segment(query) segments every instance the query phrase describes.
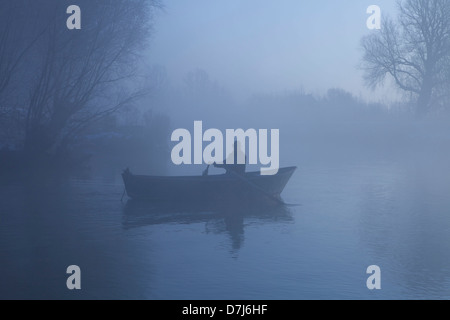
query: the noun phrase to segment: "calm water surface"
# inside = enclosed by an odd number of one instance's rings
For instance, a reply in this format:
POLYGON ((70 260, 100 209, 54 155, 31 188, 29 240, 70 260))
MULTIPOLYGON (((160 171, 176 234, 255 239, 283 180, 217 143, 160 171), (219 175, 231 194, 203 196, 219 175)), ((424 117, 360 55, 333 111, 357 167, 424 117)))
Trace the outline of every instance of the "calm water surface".
POLYGON ((58 187, 2 186, 0 196, 0 298, 130 299, 389 299, 450 298, 450 164, 437 156, 429 159, 393 161, 318 162, 301 166, 288 185, 283 195, 286 202, 301 203, 298 207, 273 209, 197 211, 181 212, 119 201, 124 190, 120 180, 107 182, 100 180, 85 181, 73 180, 58 187), (71 264, 80 265, 82 274, 82 291, 73 292, 66 289, 66 268, 71 264), (374 292, 366 288, 366 267, 376 264, 382 269, 382 290, 374 292))

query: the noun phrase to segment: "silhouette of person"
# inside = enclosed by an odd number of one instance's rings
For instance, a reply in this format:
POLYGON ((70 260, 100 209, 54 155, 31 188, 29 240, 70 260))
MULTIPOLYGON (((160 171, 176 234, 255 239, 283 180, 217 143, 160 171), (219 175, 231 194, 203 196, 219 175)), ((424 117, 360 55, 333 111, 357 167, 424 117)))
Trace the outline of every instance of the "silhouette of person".
POLYGON ((213 163, 214 167, 218 168, 222 168, 226 170, 228 175, 229 174, 233 174, 229 172, 232 171, 235 173, 240 174, 242 175, 245 174, 246 167, 246 163, 247 159, 244 152, 242 151, 240 142, 235 140, 234 145, 234 152, 228 155, 227 159, 224 160, 222 164, 213 163), (243 164, 238 164, 238 159, 242 157, 243 155, 245 160, 243 164), (232 161, 233 159, 233 155, 234 157, 234 161, 232 161))

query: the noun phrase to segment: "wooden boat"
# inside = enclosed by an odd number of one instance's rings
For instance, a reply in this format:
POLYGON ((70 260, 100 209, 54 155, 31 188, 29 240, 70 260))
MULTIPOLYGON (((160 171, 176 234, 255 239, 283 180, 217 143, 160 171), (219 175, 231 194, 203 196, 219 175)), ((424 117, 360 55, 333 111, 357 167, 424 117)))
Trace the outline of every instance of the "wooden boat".
POLYGON ((297 167, 290 167, 286 168, 281 168, 276 175, 264 176, 257 172, 249 172, 244 175, 230 174, 198 176, 152 176, 134 175, 128 169, 123 172, 122 176, 125 186, 127 194, 130 198, 137 200, 145 200, 155 202, 198 203, 208 202, 211 203, 225 202, 270 200, 268 201, 276 202, 291 177, 295 171, 297 167))

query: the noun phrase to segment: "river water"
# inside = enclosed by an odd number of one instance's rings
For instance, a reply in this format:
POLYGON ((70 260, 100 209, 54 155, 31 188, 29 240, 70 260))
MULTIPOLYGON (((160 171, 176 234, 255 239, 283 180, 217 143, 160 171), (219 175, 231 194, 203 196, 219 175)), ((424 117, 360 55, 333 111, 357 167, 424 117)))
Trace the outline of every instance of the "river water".
POLYGON ((302 204, 290 208, 176 212, 120 200, 123 192, 121 180, 74 180, 55 186, 31 186, 15 185, 1 186, 0 229, 0 298, 75 299, 301 299, 450 299, 450 163, 441 157, 432 155, 426 158, 392 159, 367 159, 363 161, 314 161, 301 165, 286 188, 283 197, 288 202, 302 204), (77 264, 81 269, 81 291, 71 291, 66 288, 66 267, 77 264), (371 264, 381 267, 381 290, 368 291, 366 270, 371 264))

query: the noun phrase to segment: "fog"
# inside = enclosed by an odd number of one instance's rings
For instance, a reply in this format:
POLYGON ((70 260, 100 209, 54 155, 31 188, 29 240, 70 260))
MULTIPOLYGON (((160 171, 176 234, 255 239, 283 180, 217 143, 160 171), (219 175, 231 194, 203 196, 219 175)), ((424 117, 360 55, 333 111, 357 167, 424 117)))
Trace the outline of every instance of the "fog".
MULTIPOLYGON (((448 246, 450 173, 450 3, 446 0, 379 0, 381 29, 368 28, 370 0, 314 1, 100 0, 1 0, 0 9, 0 240, 1 261, 8 261, 0 273, 6 279, 0 297, 28 297, 101 298, 256 298, 449 298, 448 246), (203 130, 218 129, 224 136, 227 129, 279 130, 279 173, 263 180, 262 163, 245 165, 247 173, 209 163, 175 165, 172 156, 174 130, 185 129, 191 134, 194 149, 194 121, 202 121, 203 130), (92 288, 75 297, 60 284, 66 274, 53 276, 70 263, 90 268, 87 282, 92 288), (369 295, 364 277, 367 266, 376 263, 389 272, 381 295, 369 295), (25 287, 35 278, 54 289, 46 293, 25 287), (74 2, 79 11, 65 11, 74 2)), ((246 139, 245 150, 248 156, 251 147, 246 139)), ((270 140, 268 150, 277 144, 270 140)))
MULTIPOLYGON (((377 32, 366 27, 368 1, 348 1, 344 3, 325 1, 310 3, 291 1, 281 4, 260 3, 253 1, 242 3, 235 1, 220 4, 203 1, 197 1, 187 4, 180 1, 166 1, 164 10, 156 16, 157 26, 146 57, 164 77, 164 87, 148 102, 156 111, 169 115, 172 129, 185 128, 192 130, 194 120, 202 120, 207 128, 278 128, 281 132, 281 160, 284 165, 300 165, 304 160, 319 161, 325 156, 352 159, 357 155, 370 154, 379 158, 388 157, 416 148, 417 153, 427 152, 421 148, 430 146, 428 139, 438 144, 445 143, 446 112, 432 112, 425 118, 417 118, 409 96, 397 88, 394 81, 388 77, 384 84, 373 89, 365 85, 364 72, 361 67, 363 52, 361 41, 363 37, 377 32)), ((397 4, 391 0, 378 3, 382 11, 382 18, 397 16, 397 4)), ((200 168, 171 166, 171 172, 176 174, 200 172, 200 168)))
MULTIPOLYGON (((356 68, 361 58, 360 41, 361 37, 369 32, 365 25, 369 15, 365 12, 372 2, 355 0, 342 2, 324 1, 310 1, 302 2, 290 0, 282 3, 276 3, 253 1, 229 1, 222 3, 214 3, 207 1, 195 1, 187 3, 180 1, 165 1, 165 11, 156 17, 157 26, 149 53, 149 60, 166 67, 170 80, 177 85, 182 84, 186 74, 197 67, 208 72, 212 78, 228 89, 239 102, 256 93, 275 93, 303 89, 309 92, 323 94, 330 88, 338 87, 378 102, 382 98, 380 94, 366 89, 361 82, 361 72, 356 68)), ((390 15, 395 12, 395 1, 377 1, 384 15, 390 15)))
MULTIPOLYGON (((146 8, 133 22, 112 37, 105 35, 103 44, 90 46, 89 39, 110 26, 108 16, 117 14, 112 6, 83 4, 83 28, 79 30, 64 30, 65 15, 55 14, 64 10, 63 2, 55 8, 50 0, 37 10, 25 2, 4 5, 19 14, 15 19, 4 19, 5 29, 3 66, 6 77, 2 89, 2 145, 5 150, 25 151, 27 161, 13 161, 21 155, 5 154, 6 164, 14 168, 14 164, 54 160, 64 168, 81 165, 95 175, 109 168, 106 174, 117 176, 121 169, 128 167, 143 173, 174 174, 198 174, 202 169, 197 166, 173 166, 169 153, 175 144, 170 140, 171 132, 178 128, 192 130, 194 121, 203 121, 205 128, 232 129, 280 129, 281 142, 280 160, 283 165, 300 165, 304 159, 317 160, 332 149, 334 156, 342 156, 368 149, 378 150, 378 156, 389 155, 430 137, 446 140, 445 126, 449 100, 431 101, 437 105, 420 117, 416 117, 416 93, 402 90, 411 79, 397 79, 401 85, 385 70, 386 76, 374 86, 369 86, 370 58, 367 43, 376 43, 376 37, 383 38, 385 28, 370 31, 366 25, 368 1, 347 1, 341 4, 331 1, 309 2, 288 1, 283 4, 233 1, 224 3, 169 1, 164 2, 134 3, 134 9, 146 8), (54 13, 54 20, 57 33, 48 33, 45 21, 54 13), (127 38, 127 47, 115 56, 115 41, 127 38), (76 91, 56 86, 64 81, 80 89, 76 91), (58 41, 54 48, 48 49, 44 41, 58 41), (92 78, 94 70, 102 70, 101 78, 92 78), (111 65, 103 65, 102 56, 111 60, 111 65), (375 41, 362 43, 371 36, 375 41), (46 58, 54 59, 51 65, 46 62, 46 58), (8 33, 16 25, 15 34, 8 33)), ((382 21, 395 20, 400 8, 391 1, 380 1, 382 21)), ((135 12, 128 10, 111 28, 121 28, 135 12)), ((448 85, 434 89, 446 96, 448 85)))

